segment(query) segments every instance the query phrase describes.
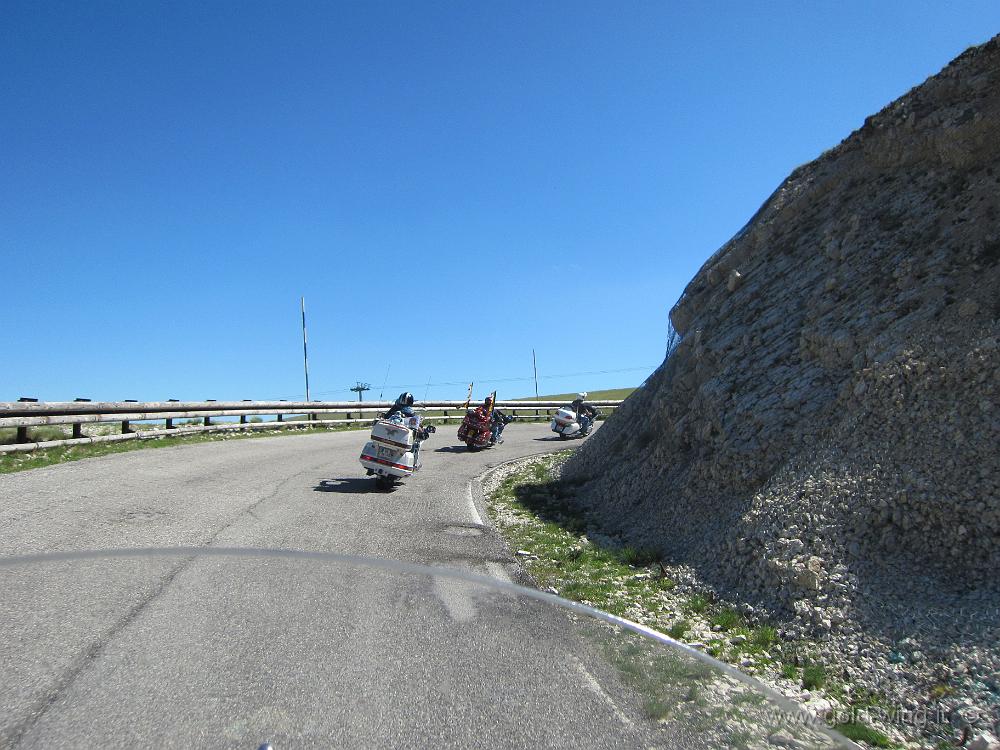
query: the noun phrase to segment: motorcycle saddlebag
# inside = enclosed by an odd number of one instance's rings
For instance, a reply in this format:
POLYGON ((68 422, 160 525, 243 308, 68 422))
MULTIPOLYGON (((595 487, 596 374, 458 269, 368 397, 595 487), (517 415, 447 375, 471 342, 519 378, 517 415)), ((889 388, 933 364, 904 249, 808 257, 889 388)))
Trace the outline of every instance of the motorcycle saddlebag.
POLYGON ((576 422, 576 414, 572 409, 560 408, 554 416, 554 421, 560 426, 566 426, 576 422))
POLYGON ((469 409, 463 421, 458 430, 458 438, 463 441, 471 439, 476 440, 485 430, 488 434, 489 428, 488 423, 480 418, 476 409, 469 409))

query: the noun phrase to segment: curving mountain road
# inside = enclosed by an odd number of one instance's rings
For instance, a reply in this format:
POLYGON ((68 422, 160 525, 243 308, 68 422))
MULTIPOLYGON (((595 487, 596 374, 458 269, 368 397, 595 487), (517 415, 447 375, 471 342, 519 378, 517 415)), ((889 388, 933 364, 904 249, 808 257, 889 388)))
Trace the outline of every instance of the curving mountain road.
MULTIPOLYGON (((644 743, 641 719, 600 686, 609 679, 599 658, 589 663, 566 614, 451 580, 365 568, 269 559, 172 558, 78 561, 0 569, 5 612, 0 630, 0 661, 7 667, 0 689, 0 746, 23 748, 98 745, 105 747, 255 747, 266 740, 283 747, 378 746, 524 747, 529 746, 631 746, 644 743)), ((252 547, 330 551, 472 570, 494 576, 516 573, 516 565, 500 540, 482 522, 469 483, 491 463, 565 446, 549 439, 545 425, 511 425, 504 446, 470 454, 454 444, 453 428, 444 428, 425 445, 423 471, 391 493, 375 492, 356 460, 365 435, 355 432, 242 440, 139 451, 70 463, 0 477, 0 527, 5 555, 71 550, 179 546, 252 547)))

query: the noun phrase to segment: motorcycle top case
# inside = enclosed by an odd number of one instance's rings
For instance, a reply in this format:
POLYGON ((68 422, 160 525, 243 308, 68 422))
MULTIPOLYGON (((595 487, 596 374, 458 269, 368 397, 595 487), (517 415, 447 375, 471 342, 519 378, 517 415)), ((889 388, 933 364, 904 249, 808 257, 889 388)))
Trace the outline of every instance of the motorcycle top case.
POLYGON ((401 451, 409 451, 413 445, 413 435, 411 429, 405 425, 383 420, 379 420, 373 427, 370 438, 375 444, 401 451))
POLYGON ((560 426, 567 426, 577 421, 576 414, 572 409, 561 408, 554 414, 554 422, 560 426))

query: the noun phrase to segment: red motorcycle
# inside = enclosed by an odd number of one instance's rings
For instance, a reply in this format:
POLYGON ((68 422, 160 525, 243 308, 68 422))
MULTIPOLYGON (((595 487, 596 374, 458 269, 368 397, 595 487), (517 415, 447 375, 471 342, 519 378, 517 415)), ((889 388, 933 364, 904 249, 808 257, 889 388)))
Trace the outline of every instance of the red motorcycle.
POLYGON ((491 446, 491 418, 480 408, 469 408, 458 430, 458 438, 466 444, 470 450, 477 450, 491 446))

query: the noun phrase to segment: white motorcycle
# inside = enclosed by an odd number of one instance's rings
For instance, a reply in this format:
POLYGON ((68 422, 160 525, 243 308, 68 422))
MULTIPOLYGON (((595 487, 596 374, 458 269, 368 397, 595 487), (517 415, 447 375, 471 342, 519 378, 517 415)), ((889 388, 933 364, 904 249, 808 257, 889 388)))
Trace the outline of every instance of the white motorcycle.
POLYGON ((379 419, 373 426, 369 441, 365 444, 359 460, 369 475, 374 475, 376 487, 381 490, 390 490, 398 480, 411 476, 421 465, 418 460, 420 445, 437 429, 432 425, 423 426, 419 415, 407 418, 379 419))
POLYGON ((568 439, 578 437, 583 437, 589 434, 592 430, 599 414, 595 415, 584 432, 574 410, 566 408, 559 408, 555 414, 550 424, 551 430, 559 435, 560 439, 568 439))

